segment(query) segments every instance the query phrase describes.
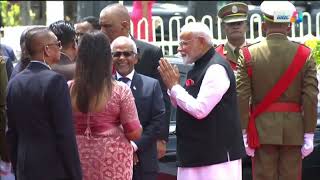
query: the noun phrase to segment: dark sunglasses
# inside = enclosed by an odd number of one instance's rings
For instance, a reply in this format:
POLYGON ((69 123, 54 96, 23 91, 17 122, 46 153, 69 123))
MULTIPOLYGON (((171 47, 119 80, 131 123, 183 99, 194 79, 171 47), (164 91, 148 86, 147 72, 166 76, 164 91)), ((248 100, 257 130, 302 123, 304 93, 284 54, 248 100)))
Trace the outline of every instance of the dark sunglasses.
POLYGON ((134 54, 136 54, 132 51, 122 51, 124 52, 116 51, 118 52, 114 52, 110 53, 112 54, 112 57, 116 57, 117 58, 121 57, 122 54, 124 57, 129 57, 133 55, 134 54))
POLYGON ((45 45, 46 46, 50 46, 55 45, 59 48, 62 48, 61 41, 58 41, 58 42, 45 45))

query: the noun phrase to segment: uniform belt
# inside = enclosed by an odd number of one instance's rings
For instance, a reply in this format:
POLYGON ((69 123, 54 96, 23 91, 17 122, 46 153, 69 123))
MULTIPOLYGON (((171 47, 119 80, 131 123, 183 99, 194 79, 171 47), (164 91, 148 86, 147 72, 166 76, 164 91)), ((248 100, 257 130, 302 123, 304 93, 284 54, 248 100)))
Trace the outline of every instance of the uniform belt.
POLYGON ((277 103, 273 103, 270 105, 269 106, 265 111, 266 112, 301 112, 301 108, 300 104, 294 103, 289 103, 279 102, 277 103))

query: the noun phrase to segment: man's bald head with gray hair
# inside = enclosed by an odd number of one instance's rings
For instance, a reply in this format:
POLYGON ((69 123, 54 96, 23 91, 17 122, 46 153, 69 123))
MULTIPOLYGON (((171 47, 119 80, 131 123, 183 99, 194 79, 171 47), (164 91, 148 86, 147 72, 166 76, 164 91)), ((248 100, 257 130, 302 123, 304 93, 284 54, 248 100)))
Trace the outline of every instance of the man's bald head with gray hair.
POLYGON ((115 69, 117 73, 118 73, 122 76, 126 76, 131 73, 134 69, 135 64, 137 64, 139 60, 137 53, 137 48, 135 43, 131 38, 124 36, 118 36, 111 44, 111 48, 113 63, 115 69))
POLYGON ((129 44, 131 46, 132 50, 136 55, 137 53, 137 48, 135 43, 132 39, 125 36, 121 36, 117 38, 111 43, 111 51, 113 52, 115 44, 116 45, 129 44))
POLYGON ((190 32, 191 33, 195 36, 198 37, 203 37, 208 44, 209 46, 213 46, 213 38, 212 33, 206 24, 199 22, 191 22, 189 23, 184 25, 181 29, 181 34, 184 33, 190 32))
POLYGON ((182 28, 179 36, 180 40, 179 44, 178 51, 181 55, 185 64, 190 64, 194 62, 204 55, 209 49, 213 48, 213 42, 212 33, 206 24, 198 22, 190 22, 192 23, 185 24, 182 28))

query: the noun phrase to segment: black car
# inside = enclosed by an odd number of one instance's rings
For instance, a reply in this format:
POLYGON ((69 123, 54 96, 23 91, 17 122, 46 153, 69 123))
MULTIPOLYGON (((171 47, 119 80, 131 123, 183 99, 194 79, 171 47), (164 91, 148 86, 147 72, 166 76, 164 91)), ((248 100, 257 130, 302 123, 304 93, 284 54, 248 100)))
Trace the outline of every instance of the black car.
MULTIPOLYGON (((171 119, 170 130, 169 141, 167 145, 167 151, 165 156, 160 159, 160 175, 158 180, 172 180, 176 179, 177 168, 176 165, 176 145, 175 124, 176 126, 175 120, 175 116, 176 108, 172 107, 171 119)), ((318 121, 316 130, 314 138, 314 150, 311 155, 310 155, 303 160, 302 175, 302 180, 320 180, 320 102, 318 105, 318 121)), ((167 59, 173 64, 177 65, 180 71, 180 80, 182 85, 186 79, 186 75, 191 66, 189 65, 184 65, 180 57, 168 57, 167 59)), ((242 172, 243 180, 252 180, 251 160, 248 156, 242 160, 242 167, 243 171, 242 172)))

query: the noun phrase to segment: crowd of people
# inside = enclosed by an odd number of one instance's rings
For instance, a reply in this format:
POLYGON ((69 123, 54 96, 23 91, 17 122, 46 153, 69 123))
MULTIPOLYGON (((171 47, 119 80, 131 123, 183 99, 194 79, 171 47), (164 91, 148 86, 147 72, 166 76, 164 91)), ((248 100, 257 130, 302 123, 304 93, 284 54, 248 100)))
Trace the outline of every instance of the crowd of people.
POLYGON ((242 180, 242 159, 246 156, 251 156, 253 180, 267 180, 278 179, 285 180, 300 179, 302 159, 313 151, 313 141, 316 124, 318 85, 315 62, 309 48, 289 40, 287 36, 291 26, 291 16, 296 10, 293 4, 288 1, 263 1, 260 7, 264 20, 262 27, 267 37, 259 43, 251 44, 246 42, 248 6, 244 3, 234 2, 223 6, 217 13, 223 24, 223 29, 227 37, 227 43, 214 47, 212 33, 205 23, 193 22, 184 25, 181 29, 178 50, 185 64, 193 64, 185 83, 181 85, 179 69, 164 58, 161 49, 154 45, 134 38, 130 33, 130 14, 122 4, 111 4, 101 10, 99 18, 91 16, 83 19, 75 25, 62 19, 47 26, 32 27, 23 31, 20 38, 21 56, 19 63, 13 68, 12 63, 15 59, 12 55, 10 48, 1 45, 2 52, 0 62, 0 149, 1 164, 6 168, 0 167, 0 174, 13 173, 18 180, 157 180, 159 168, 158 160, 165 155, 169 133, 170 111, 171 105, 177 108, 176 120, 178 180, 242 180))

